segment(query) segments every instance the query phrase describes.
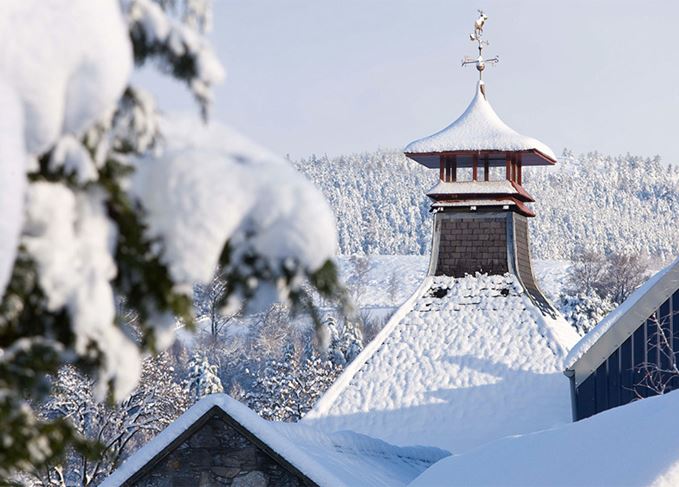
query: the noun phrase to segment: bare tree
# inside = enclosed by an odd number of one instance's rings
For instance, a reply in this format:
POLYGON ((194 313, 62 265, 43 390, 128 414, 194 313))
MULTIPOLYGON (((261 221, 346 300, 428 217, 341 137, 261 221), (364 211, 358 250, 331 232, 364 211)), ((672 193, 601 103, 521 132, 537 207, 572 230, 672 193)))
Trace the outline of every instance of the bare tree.
POLYGON ((370 270, 370 261, 367 256, 357 255, 350 256, 350 261, 352 265, 352 271, 353 275, 351 281, 350 291, 354 302, 356 306, 360 306, 361 299, 368 285, 368 277, 370 270))
POLYGON ((70 450, 61 463, 49 465, 32 473, 32 477, 24 482, 30 485, 50 487, 64 487, 73 485, 88 486, 97 484, 114 470, 132 451, 159 432, 184 411, 188 404, 182 388, 174 376, 174 371, 167 353, 145 360, 143 376, 137 389, 127 398, 115 406, 95 401, 92 393, 94 386, 93 380, 69 365, 61 369, 54 383, 54 395, 41 407, 41 413, 45 418, 64 419, 71 423, 78 434, 101 444, 101 449, 94 460, 85 452, 70 450))
POLYGON ((278 304, 273 304, 263 315, 259 323, 254 326, 257 331, 255 341, 256 355, 262 355, 266 357, 281 357, 286 344, 297 338, 299 334, 297 329, 291 325, 290 312, 284 305, 278 304))
POLYGON ((568 271, 567 280, 567 285, 559 299, 559 307, 564 316, 569 320, 580 334, 586 333, 609 312, 624 301, 633 291, 643 283, 648 276, 649 259, 640 255, 615 253, 608 256, 588 250, 580 250, 572 256, 573 262, 568 271))
POLYGON ((571 258, 572 264, 568 272, 568 284, 572 294, 584 293, 586 295, 590 295, 594 292, 598 292, 602 280, 605 273, 606 265, 606 261, 603 255, 589 250, 581 249, 573 253, 571 258))
POLYGON ((672 335, 668 331, 665 320, 669 320, 669 316, 659 320, 657 316, 653 315, 646 324, 651 323, 653 331, 647 339, 647 354, 655 356, 656 360, 643 362, 636 368, 640 373, 640 380, 634 384, 634 392, 638 399, 648 396, 649 391, 654 395, 664 394, 674 389, 673 385, 679 382, 679 368, 675 354, 673 350, 672 335))
POLYGON ((614 253, 609 258, 606 267, 606 271, 599 284, 601 287, 600 293, 607 292, 614 303, 622 303, 636 289, 647 279, 649 261, 647 257, 636 254, 628 254, 614 253))
POLYGON ((223 301, 227 291, 227 283, 218 270, 211 282, 206 285, 196 285, 194 288, 194 307, 197 320, 207 319, 210 323, 210 332, 212 336, 216 338, 228 325, 237 315, 223 315, 223 301))
POLYGON ((387 283, 387 293, 391 303, 394 303, 399 292, 401 287, 401 283, 397 271, 393 270, 391 274, 387 283))
POLYGON ((367 344, 382 330, 388 321, 388 317, 384 315, 375 314, 368 311, 364 311, 359 314, 359 321, 360 321, 363 334, 363 341, 367 344))

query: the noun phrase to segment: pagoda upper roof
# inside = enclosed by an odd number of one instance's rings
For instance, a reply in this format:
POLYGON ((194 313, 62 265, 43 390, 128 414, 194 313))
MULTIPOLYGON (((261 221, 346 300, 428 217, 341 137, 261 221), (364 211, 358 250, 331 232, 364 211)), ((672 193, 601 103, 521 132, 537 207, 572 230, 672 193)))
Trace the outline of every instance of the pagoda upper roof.
POLYGON ((428 166, 438 167, 438 156, 435 161, 427 160, 442 153, 497 152, 521 152, 522 165, 544 165, 556 163, 556 155, 548 146, 534 138, 521 135, 505 124, 496 113, 486 98, 483 81, 478 81, 475 96, 463 114, 451 124, 439 132, 412 142, 405 147, 404 152, 408 157, 428 166))

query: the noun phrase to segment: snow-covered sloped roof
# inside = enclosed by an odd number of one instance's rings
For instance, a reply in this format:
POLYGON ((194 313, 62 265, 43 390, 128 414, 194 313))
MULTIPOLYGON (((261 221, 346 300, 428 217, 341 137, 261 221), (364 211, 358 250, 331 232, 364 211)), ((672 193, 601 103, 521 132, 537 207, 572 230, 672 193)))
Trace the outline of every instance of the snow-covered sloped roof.
POLYGON ((585 486, 679 486, 679 437, 676 433, 679 429, 679 391, 662 396, 649 398, 603 412, 590 418, 542 432, 501 439, 470 452, 445 458, 426 471, 412 483, 412 487, 447 486, 495 486, 516 487, 547 486, 558 487, 585 486))
MULTIPOLYGON (((408 155, 461 151, 537 151, 544 157, 552 162, 557 161, 554 153, 548 146, 533 138, 521 135, 509 127, 501 120, 487 100, 483 90, 483 82, 479 80, 474 98, 463 114, 451 124, 439 132, 412 142, 405 147, 404 152, 408 155)), ((531 163, 526 159, 524 163, 531 163)))
POLYGON ((575 373, 576 386, 580 384, 615 350, 624 343, 645 320, 665 301, 679 288, 679 257, 669 265, 657 273, 627 298, 621 305, 611 312, 598 324, 583 337, 571 350, 565 362, 565 368, 575 373))
POLYGON ((430 445, 459 452, 500 437, 539 430, 570 421, 571 414, 568 382, 561 373, 567 349, 577 340, 577 334, 564 320, 553 321, 543 316, 523 291, 516 277, 508 274, 500 276, 428 277, 417 291, 396 313, 382 331, 347 368, 344 373, 302 421, 328 431, 352 430, 401 445, 412 444, 430 445))
POLYGON ((117 487, 130 479, 142 468, 164 451, 193 425, 216 407, 220 409, 314 482, 321 486, 352 486, 356 485, 389 486, 406 485, 432 464, 447 456, 448 452, 436 448, 420 447, 397 447, 380 440, 351 432, 324 434, 305 424, 273 422, 264 420, 249 408, 225 394, 212 394, 198 402, 147 444, 132 455, 110 476, 103 482, 102 487, 117 487))

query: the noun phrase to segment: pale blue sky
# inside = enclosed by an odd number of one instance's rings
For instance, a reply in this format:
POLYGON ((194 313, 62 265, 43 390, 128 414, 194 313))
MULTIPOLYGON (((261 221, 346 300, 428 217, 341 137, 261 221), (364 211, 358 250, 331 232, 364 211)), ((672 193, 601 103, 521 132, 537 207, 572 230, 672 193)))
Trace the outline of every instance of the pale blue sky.
MULTIPOLYGON (((477 71, 472 67, 462 69, 459 62, 464 55, 475 55, 474 44, 467 39, 480 7, 489 15, 484 37, 491 42, 488 54, 500 54, 500 65, 486 70, 488 97, 497 112, 513 129, 544 141, 558 154, 566 147, 578 153, 593 150, 613 154, 629 152, 646 156, 661 155, 666 162, 679 163, 678 123, 679 111, 679 27, 679 2, 654 0, 482 1, 450 0, 215 0, 213 43, 229 74, 224 84, 217 88, 213 116, 271 149, 297 157, 314 153, 331 155, 383 148, 401 148, 413 139, 433 133, 451 122, 463 111, 473 95, 477 71)), ((194 110, 190 96, 179 86, 149 73, 139 79, 156 94, 164 111, 194 110)))

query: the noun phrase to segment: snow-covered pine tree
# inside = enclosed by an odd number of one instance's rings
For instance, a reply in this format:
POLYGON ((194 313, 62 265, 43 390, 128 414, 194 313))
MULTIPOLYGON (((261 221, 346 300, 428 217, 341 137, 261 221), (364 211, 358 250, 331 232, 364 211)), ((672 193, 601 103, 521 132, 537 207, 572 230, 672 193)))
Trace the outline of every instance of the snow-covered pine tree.
POLYGON ((194 355, 189 365, 189 369, 186 387, 188 397, 191 403, 195 403, 207 395, 225 392, 218 374, 218 369, 216 365, 211 365, 206 356, 194 355))
POLYGON ((301 419, 314 405, 317 401, 337 379, 344 368, 344 366, 333 363, 326 355, 320 352, 313 347, 309 345, 305 360, 302 363, 298 374, 296 378, 296 383, 298 386, 296 390, 296 412, 294 420, 301 419))
MULTIPOLYGON (((360 353, 363 348, 363 336, 359 322, 353 319, 345 319, 343 326, 340 328, 335 317, 330 315, 325 318, 323 324, 329 339, 328 344, 327 355, 330 361, 336 365, 343 367, 349 363, 360 353)), ((307 355, 311 357, 315 351, 310 349, 307 355)))
POLYGON ((288 344, 281 358, 268 360, 256 370, 248 372, 252 379, 252 383, 244 399, 249 406, 264 418, 270 420, 293 422, 298 420, 307 412, 334 381, 342 371, 342 366, 334 363, 330 360, 328 355, 319 353, 316 349, 309 345, 300 353, 293 344, 288 344))
POLYGON ((616 305, 606 297, 603 298, 593 291, 588 294, 583 293, 575 294, 562 294, 557 304, 559 310, 567 321, 572 324, 580 335, 584 335, 588 332, 605 317, 608 313, 614 309, 616 305))
POLYGON ((323 332, 325 336, 325 341, 327 344, 327 353, 329 360, 335 364, 342 366, 347 362, 341 349, 341 336, 336 318, 333 315, 325 316, 323 323, 323 332))
POLYGON ((395 270, 390 273, 389 279, 387 283, 387 294, 389 298, 392 303, 396 303, 396 299, 400 290, 401 286, 401 281, 398 274, 396 270, 395 270))
POLYGON ((66 422, 38 419, 33 406, 50 390, 46 377, 68 363, 94 374, 96 397, 103 398, 109 386, 116 400, 124 399, 135 387, 140 377, 144 350, 159 351, 171 344, 177 320, 191 325, 191 285, 208 282, 216 265, 221 268, 228 286, 222 303, 246 302, 256 297, 275 297, 272 288, 298 307, 311 307, 311 299, 299 283, 307 277, 320 293, 331 297, 338 290, 335 269, 328 259, 334 254, 334 219, 315 189, 279 160, 263 157, 261 151, 238 135, 215 135, 216 128, 187 142, 188 129, 163 137, 172 128, 159 122, 151 96, 130 84, 131 67, 153 64, 169 76, 185 83, 198 102, 203 118, 209 113, 212 86, 224 73, 204 34, 209 24, 209 2, 198 0, 60 0, 47 3, 37 0, 6 0, 0 42, 7 51, 0 61, 0 103, 4 107, 0 128, 0 202, 2 239, 0 250, 0 444, 14 446, 0 449, 0 477, 7 478, 14 470, 53 462, 72 440, 74 432, 66 422), (268 196, 286 186, 289 203, 268 211, 265 222, 259 207, 243 207, 237 190, 244 186, 268 196), (140 339, 131 341, 127 323, 116 311, 117 300, 134 316, 140 339), (282 248, 271 243, 283 240, 313 242, 308 246, 282 248), (309 239, 291 238, 297 232, 314 233, 309 239), (183 187, 169 188, 170 180, 183 187))
POLYGON ((293 421, 297 419, 297 401, 295 395, 295 377, 298 373, 299 361, 299 354, 292 343, 287 343, 281 357, 268 359, 255 370, 245 370, 253 382, 245 395, 245 402, 262 417, 268 420, 285 421, 293 421))
POLYGON ((358 321, 347 319, 345 322, 342 336, 339 345, 340 350, 343 355, 345 360, 345 364, 351 363, 363 349, 364 346, 363 341, 363 335, 360 324, 358 321))

